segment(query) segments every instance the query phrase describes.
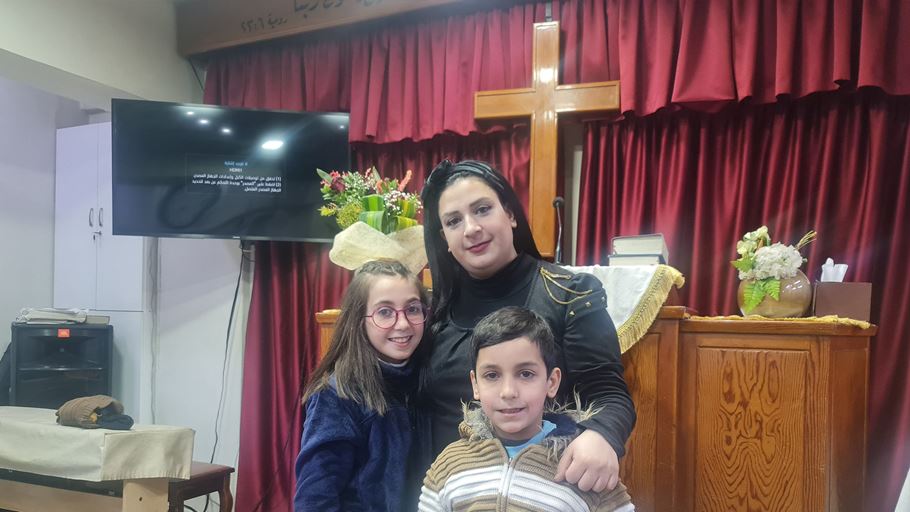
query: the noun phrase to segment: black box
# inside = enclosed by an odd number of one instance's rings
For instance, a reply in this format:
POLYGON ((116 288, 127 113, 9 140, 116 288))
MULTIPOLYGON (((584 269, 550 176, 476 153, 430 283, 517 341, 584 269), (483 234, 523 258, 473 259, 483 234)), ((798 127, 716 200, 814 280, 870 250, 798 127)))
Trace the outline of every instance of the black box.
POLYGON ((112 385, 112 347, 113 327, 108 325, 64 324, 33 324, 13 323, 10 350, 11 373, 10 378, 10 405, 56 409, 64 403, 74 398, 99 394, 111 395, 112 385))

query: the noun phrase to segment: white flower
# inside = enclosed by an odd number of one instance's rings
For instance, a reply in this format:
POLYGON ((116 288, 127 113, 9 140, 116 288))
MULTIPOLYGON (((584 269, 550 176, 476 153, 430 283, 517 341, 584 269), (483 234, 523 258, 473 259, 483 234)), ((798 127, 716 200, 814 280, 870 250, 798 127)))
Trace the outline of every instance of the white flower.
POLYGON ((743 238, 744 241, 749 241, 756 242, 762 239, 769 239, 768 229, 767 226, 761 226, 761 227, 751 232, 747 233, 743 238))
POLYGON ((742 240, 737 242, 737 247, 736 245, 737 253, 741 256, 743 256, 754 252, 757 244, 753 241, 742 240))
POLYGON ((776 243, 769 246, 761 247, 756 251, 753 269, 748 272, 740 272, 740 279, 754 279, 758 280, 768 278, 782 279, 795 276, 799 268, 803 263, 803 259, 795 247, 776 243))

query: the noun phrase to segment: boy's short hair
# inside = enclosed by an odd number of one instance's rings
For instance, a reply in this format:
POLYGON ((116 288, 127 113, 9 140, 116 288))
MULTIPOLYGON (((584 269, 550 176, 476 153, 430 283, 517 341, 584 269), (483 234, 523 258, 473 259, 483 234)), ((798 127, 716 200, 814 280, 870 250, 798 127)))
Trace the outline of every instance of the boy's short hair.
POLYGON ((493 312, 482 318, 475 327, 472 338, 471 363, 471 368, 475 370, 480 349, 524 337, 536 345, 545 364, 548 375, 557 365, 557 350, 552 332, 547 322, 536 313, 524 307, 514 306, 508 306, 493 312))

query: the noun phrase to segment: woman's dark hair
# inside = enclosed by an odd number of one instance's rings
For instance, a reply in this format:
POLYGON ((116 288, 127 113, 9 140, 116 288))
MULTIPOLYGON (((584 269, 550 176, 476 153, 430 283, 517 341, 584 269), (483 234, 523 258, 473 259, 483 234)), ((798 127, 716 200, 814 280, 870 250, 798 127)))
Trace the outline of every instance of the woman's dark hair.
POLYGON ((433 307, 431 321, 434 330, 447 315, 453 295, 456 273, 465 271, 448 250, 447 244, 442 233, 442 225, 439 213, 439 201, 443 191, 460 179, 473 178, 481 180, 495 191, 504 209, 513 215, 517 225, 513 230, 513 244, 518 254, 527 254, 537 259, 541 257, 534 240, 524 209, 511 185, 500 173, 489 164, 479 161, 469 160, 453 163, 448 160, 443 160, 431 172, 427 179, 421 195, 424 211, 424 241, 432 278, 432 303, 433 307))
MULTIPOLYGON (((378 260, 366 263, 357 270, 344 295, 330 346, 323 360, 314 371, 302 395, 304 405, 309 397, 330 385, 330 378, 335 375, 335 390, 340 397, 351 400, 383 415, 388 409, 386 390, 379 363, 379 354, 371 344, 366 331, 365 322, 370 290, 378 277, 400 277, 413 284, 422 303, 427 304, 427 293, 420 280, 398 261, 378 260)), ((429 347, 425 336, 411 357, 415 368, 420 368, 427 358, 429 347)))

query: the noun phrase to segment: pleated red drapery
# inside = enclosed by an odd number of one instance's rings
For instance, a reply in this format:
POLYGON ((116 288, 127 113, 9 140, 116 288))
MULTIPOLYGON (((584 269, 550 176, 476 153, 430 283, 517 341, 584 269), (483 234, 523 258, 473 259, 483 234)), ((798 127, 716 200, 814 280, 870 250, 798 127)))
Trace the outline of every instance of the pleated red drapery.
POLYGON ((871 352, 867 510, 893 510, 910 458, 910 378, 906 370, 910 355, 910 321, 910 274, 905 270, 910 241, 910 97, 890 97, 875 89, 854 93, 823 93, 791 103, 737 108, 717 114, 682 112, 617 123, 591 123, 586 132, 581 211, 600 211, 598 216, 581 216, 579 230, 579 261, 584 264, 605 262, 612 235, 663 232, 671 249, 671 264, 687 275, 687 284, 681 291, 682 302, 704 314, 736 314, 737 273, 728 262, 736 258, 735 245, 744 233, 766 223, 774 240, 795 243, 809 228, 818 230, 818 240, 806 249, 808 275, 817 278, 819 267, 827 256, 850 265, 847 280, 873 282, 873 320, 880 332, 872 341, 871 352))
MULTIPOLYGON (((237 510, 290 510, 293 493, 293 463, 298 451, 302 425, 299 393, 307 376, 317 363, 318 333, 314 312, 338 306, 351 273, 328 262, 328 245, 257 242, 254 285, 245 347, 237 500, 237 510)), ((387 30, 349 40, 343 36, 287 45, 265 45, 215 57, 210 64, 206 82, 205 102, 242 107, 324 111, 347 111, 363 80, 400 84, 398 80, 375 77, 377 68, 354 68, 368 62, 397 62, 407 58, 389 49, 398 47, 387 30), (363 77, 363 70, 375 70, 371 77, 363 77)), ((515 185, 520 195, 526 198, 530 135, 526 126, 499 125, 487 127, 488 135, 451 130, 432 138, 430 132, 404 132, 398 116, 386 117, 388 104, 362 106, 351 115, 351 139, 397 141, 390 144, 354 143, 354 168, 378 167, 384 176, 403 177, 408 169, 413 171, 411 190, 419 190, 429 170, 441 160, 475 158, 494 162, 515 185), (363 135, 368 126, 384 135, 377 137, 363 135), (365 112, 381 113, 377 118, 356 115, 365 112)), ((447 55, 455 69, 470 62, 486 63, 483 68, 520 69, 510 75, 525 74, 525 83, 485 81, 483 87, 520 86, 530 82, 530 28, 534 20, 528 18, 528 6, 519 6, 500 12, 471 16, 460 22, 454 19, 426 22, 425 26, 445 25, 452 34, 444 39, 408 39, 412 46, 404 53, 436 52, 434 62, 447 55), (461 25, 482 28, 489 33, 509 34, 508 27, 516 27, 507 46, 517 55, 506 52, 494 60, 475 39, 462 37, 461 25)), ((454 111, 455 92, 473 98, 473 90, 451 88, 436 90, 407 130, 427 122, 422 113, 454 111)), ((413 99, 413 92, 387 89, 378 98, 394 95, 413 99)), ((407 68, 407 73, 427 77, 436 71, 407 68)))
MULTIPOLYGON (((209 60, 205 94, 206 103, 295 110, 350 111, 356 167, 377 165, 384 174, 400 176, 410 168, 417 184, 440 158, 478 157, 497 163, 525 197, 529 137, 525 125, 475 124, 472 118, 474 91, 530 85, 531 23, 544 20, 544 0, 456 16, 414 15, 380 28, 340 30, 332 34, 253 46, 217 54, 209 60)), ((573 83, 621 78, 621 106, 628 119, 682 106, 717 111, 732 103, 767 103, 845 87, 873 85, 895 95, 910 94, 910 67, 902 65, 897 49, 910 47, 910 10, 899 0, 840 0, 792 2, 738 2, 730 1, 642 2, 638 0, 558 0, 552 12, 562 25, 562 81, 573 83)), ((336 305, 349 275, 326 262, 327 247, 289 244, 257 244, 256 276, 246 348, 237 510, 287 510, 292 484, 292 464, 299 440, 299 411, 292 397, 312 365, 317 329, 311 312, 336 305)), ((601 179, 620 182, 625 170, 659 150, 661 157, 649 160, 660 183, 661 212, 682 210, 695 189, 705 196, 725 180, 717 174, 738 169, 717 164, 721 143, 733 154, 757 146, 755 141, 726 134, 718 125, 704 133, 705 120, 683 111, 672 138, 659 124, 676 124, 661 115, 615 126, 597 125, 588 129, 585 172, 592 185, 601 179), (684 167, 687 173, 663 171, 684 167)), ((705 304, 729 307, 733 300, 725 278, 713 289, 713 256, 729 250, 727 239, 707 240, 704 226, 694 225, 671 233, 676 239, 699 235, 706 243, 689 273, 689 296, 705 304)), ((585 210, 609 212, 608 222, 628 222, 651 211, 653 182, 624 182, 628 209, 616 210, 606 191, 616 183, 587 187, 585 210)), ((777 220, 775 204, 762 205, 761 217, 743 208, 728 232, 737 234, 752 221, 777 220)), ((610 226, 593 223, 580 233, 592 262, 610 226)), ((869 474, 891 464, 886 481, 906 467, 906 461, 873 451, 869 474)), ((723 113, 728 123, 770 123, 768 110, 746 108, 739 114, 723 113)), ((807 139, 813 131, 784 114, 773 123, 779 133, 800 130, 807 139)), ((840 115, 818 116, 830 130, 852 118, 832 106, 840 115)), ((779 155, 768 183, 780 183, 779 173, 794 175, 779 155)), ((743 201, 766 183, 744 176, 743 201)), ((829 188, 834 183, 863 184, 862 174, 815 184, 829 188)), ((783 238, 802 228, 789 219, 776 232, 783 238)), ((833 158, 815 161, 815 165, 841 168, 833 158)), ((750 177, 753 160, 736 164, 750 177)), ((815 189, 786 189, 788 194, 813 193, 815 189)), ((749 149, 757 159, 771 150, 749 149)), ((717 206, 727 208, 734 198, 727 197, 717 206)), ((855 140, 856 134, 844 132, 844 140, 855 140)), ((889 135, 873 144, 891 144, 889 135)), ((830 201, 817 208, 837 208, 830 201)), ((843 169, 858 173, 859 165, 843 169)), ((781 136, 775 150, 787 141, 781 136)))
MULTIPOLYGON (((313 313, 337 306, 339 297, 350 280, 349 272, 331 263, 328 258, 328 247, 319 243, 256 242, 254 280, 245 342, 236 505, 236 510, 291 510, 293 494, 293 463, 299 447, 302 427, 300 396, 304 376, 313 370, 318 360, 318 326, 313 313)), ((338 111, 345 109, 349 100, 343 86, 325 87, 310 77, 322 76, 348 84, 349 69, 331 60, 339 55, 342 48, 317 41, 312 45, 269 52, 242 52, 233 56, 226 65, 212 69, 206 80, 205 102, 240 107, 294 110, 338 111)))
POLYGON ((244 352, 244 371, 241 404, 241 437, 235 510, 291 510, 293 494, 293 462, 300 445, 302 376, 314 369, 318 359, 318 328, 313 313, 337 306, 339 297, 350 280, 349 273, 331 263, 324 246, 316 244, 280 242, 256 243, 254 280, 244 352))
POLYGON ((530 86, 533 22, 544 21, 545 11, 542 2, 517 5, 509 9, 487 11, 460 16, 426 20, 409 26, 392 25, 356 38, 352 42, 352 63, 351 140, 384 143, 410 139, 416 141, 427 140, 444 133, 461 135, 501 130, 502 126, 489 124, 478 126, 473 120, 473 97, 475 91, 530 86))
MULTIPOLYGON (((779 96, 800 97, 816 92, 835 90, 842 84, 879 87, 893 95, 910 94, 910 70, 901 60, 899 49, 910 48, 910 10, 902 0, 821 0, 798 2, 736 2, 732 1, 642 2, 638 0, 559 0, 552 14, 563 30, 562 81, 568 84, 621 78, 621 111, 641 116, 680 106, 716 109, 731 101, 774 102, 779 96)), ((352 113, 351 140, 378 143, 427 140, 444 133, 463 135, 500 129, 499 125, 477 125, 473 120, 473 93, 479 90, 521 87, 530 85, 531 24, 544 19, 545 2, 539 0, 505 9, 431 19, 415 19, 361 33, 348 29, 313 41, 272 43, 218 54, 209 63, 205 97, 207 102, 311 110, 324 103, 352 113)))
POLYGON ((704 0, 669 2, 642 2, 638 0, 607 0, 607 12, 619 18, 618 29, 619 67, 622 111, 640 116, 651 114, 663 108, 684 106, 715 110, 728 101, 774 102, 780 96, 801 97, 815 92, 836 90, 841 84, 879 87, 892 95, 910 94, 910 72, 900 49, 910 48, 910 9, 904 0, 837 0, 744 2, 729 0, 704 0))
MULTIPOLYGON (((318 359, 319 331, 314 312, 338 307, 341 295, 352 277, 350 272, 331 263, 327 257, 330 246, 311 243, 257 242, 254 281, 245 346, 237 495, 237 510, 289 510, 293 494, 293 463, 299 448, 302 425, 299 397, 307 375, 314 369, 318 359)), ((528 165, 528 152, 512 156, 513 142, 504 133, 490 141, 461 141, 454 137, 430 141, 421 145, 396 144, 391 148, 370 148, 356 153, 362 167, 385 164, 384 175, 402 177, 407 169, 420 169, 413 174, 417 184, 425 179, 427 163, 447 158, 458 160, 472 158, 528 165)), ((517 133, 526 140, 528 134, 517 133)))

